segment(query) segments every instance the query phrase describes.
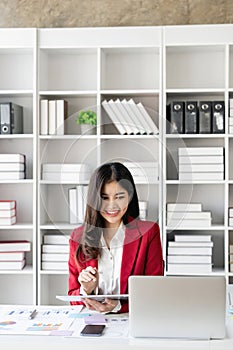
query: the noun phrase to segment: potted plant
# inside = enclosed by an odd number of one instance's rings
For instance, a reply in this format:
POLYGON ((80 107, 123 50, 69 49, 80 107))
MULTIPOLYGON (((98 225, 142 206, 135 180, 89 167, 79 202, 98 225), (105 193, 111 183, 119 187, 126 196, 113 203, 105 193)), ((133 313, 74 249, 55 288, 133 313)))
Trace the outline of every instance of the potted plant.
POLYGON ((81 110, 80 112, 79 110, 78 116, 76 122, 77 124, 81 125, 81 132, 85 134, 87 133, 90 134, 95 134, 96 130, 97 119, 96 112, 95 112, 91 110, 81 110))

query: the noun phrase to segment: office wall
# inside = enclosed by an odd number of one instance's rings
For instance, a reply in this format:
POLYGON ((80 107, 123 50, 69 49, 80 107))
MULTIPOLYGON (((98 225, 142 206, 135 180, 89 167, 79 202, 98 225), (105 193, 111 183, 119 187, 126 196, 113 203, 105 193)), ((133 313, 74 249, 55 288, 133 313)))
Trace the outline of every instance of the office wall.
POLYGON ((233 0, 0 0, 0 27, 88 27, 111 26, 146 26, 163 25, 229 23, 233 22, 233 0))

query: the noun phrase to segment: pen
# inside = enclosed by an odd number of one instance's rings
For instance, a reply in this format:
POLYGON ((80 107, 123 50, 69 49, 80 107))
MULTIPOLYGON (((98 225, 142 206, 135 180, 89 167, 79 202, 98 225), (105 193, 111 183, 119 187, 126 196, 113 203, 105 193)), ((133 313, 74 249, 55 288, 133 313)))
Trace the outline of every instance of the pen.
POLYGON ((31 319, 35 318, 36 314, 37 314, 37 310, 35 310, 37 309, 33 310, 31 314, 30 314, 28 318, 31 319))

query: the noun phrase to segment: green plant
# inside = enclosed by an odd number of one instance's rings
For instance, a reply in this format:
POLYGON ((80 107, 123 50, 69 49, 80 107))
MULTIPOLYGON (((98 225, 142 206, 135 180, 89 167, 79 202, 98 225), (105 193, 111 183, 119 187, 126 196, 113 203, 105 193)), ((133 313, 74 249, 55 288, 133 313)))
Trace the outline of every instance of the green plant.
POLYGON ((95 125, 97 124, 97 120, 96 113, 94 111, 90 110, 85 110, 87 111, 80 111, 78 114, 77 121, 76 119, 77 124, 88 124, 95 125))

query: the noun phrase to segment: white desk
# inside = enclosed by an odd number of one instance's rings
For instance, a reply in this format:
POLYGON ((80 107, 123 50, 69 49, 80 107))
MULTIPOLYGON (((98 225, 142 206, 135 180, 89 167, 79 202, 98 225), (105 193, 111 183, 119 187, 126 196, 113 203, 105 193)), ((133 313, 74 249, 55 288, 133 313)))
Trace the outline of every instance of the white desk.
POLYGON ((227 317, 226 330, 226 339, 220 340, 201 341, 181 340, 163 340, 147 338, 148 339, 134 338, 105 338, 104 336, 96 338, 77 338, 57 336, 17 335, 0 335, 0 349, 8 350, 17 349, 19 348, 25 350, 94 350, 142 350, 157 349, 166 350, 175 349, 180 350, 184 349, 191 350, 233 350, 233 320, 227 317))

